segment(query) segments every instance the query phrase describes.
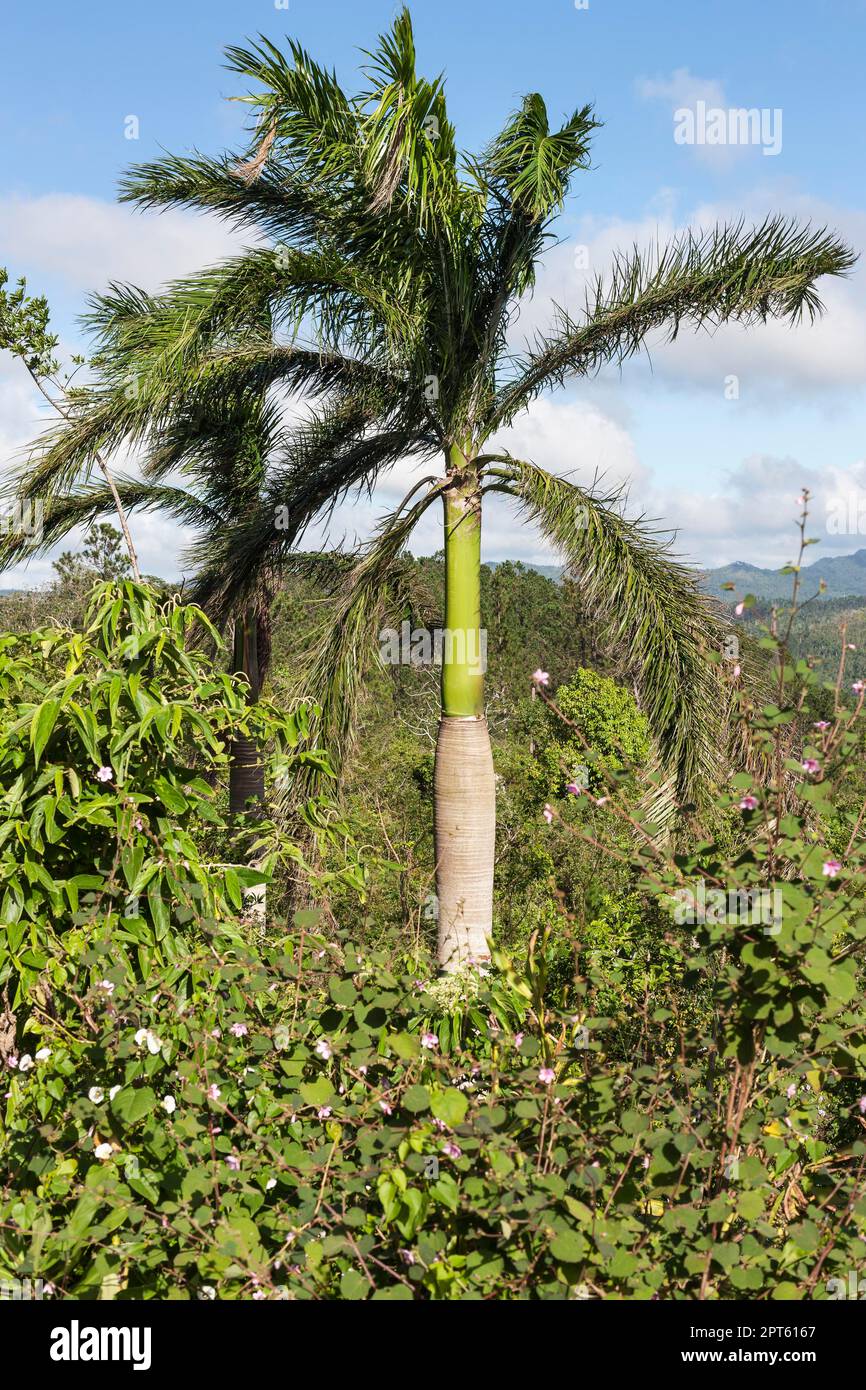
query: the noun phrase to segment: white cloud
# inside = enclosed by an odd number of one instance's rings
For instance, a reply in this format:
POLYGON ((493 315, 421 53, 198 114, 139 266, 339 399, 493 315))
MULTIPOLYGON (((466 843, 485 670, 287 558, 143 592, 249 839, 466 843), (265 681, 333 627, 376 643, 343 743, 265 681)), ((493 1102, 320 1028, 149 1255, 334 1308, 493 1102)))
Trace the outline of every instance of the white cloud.
POLYGON ((771 568, 795 559, 799 540, 796 524, 801 509, 798 500, 804 487, 810 494, 807 534, 820 542, 807 551, 806 563, 814 562, 824 555, 846 555, 866 545, 866 459, 856 460, 848 466, 831 464, 819 469, 801 464, 796 458, 755 455, 745 459, 729 472, 724 489, 708 494, 654 488, 650 504, 679 532, 677 550, 691 561, 711 568, 736 559, 771 568))
POLYGON ((0 237, 5 263, 13 274, 19 264, 33 280, 32 291, 37 292, 36 277, 50 275, 81 295, 117 279, 154 290, 166 280, 189 273, 230 254, 241 245, 239 237, 214 217, 170 208, 161 214, 137 212, 133 208, 82 195, 55 193, 32 197, 13 195, 0 198, 0 237))

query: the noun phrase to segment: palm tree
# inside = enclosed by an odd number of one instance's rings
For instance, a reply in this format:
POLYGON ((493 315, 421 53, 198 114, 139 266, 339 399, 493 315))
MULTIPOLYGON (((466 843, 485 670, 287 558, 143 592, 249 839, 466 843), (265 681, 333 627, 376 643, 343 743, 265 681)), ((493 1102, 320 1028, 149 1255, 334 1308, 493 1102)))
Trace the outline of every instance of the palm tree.
POLYGON ((287 56, 267 41, 228 50, 229 66, 258 89, 241 97, 255 112, 254 138, 246 155, 166 157, 127 174, 121 196, 144 208, 184 206, 210 210, 260 239, 240 255, 170 287, 158 300, 117 288, 95 302, 88 322, 100 337, 100 375, 74 420, 45 442, 23 485, 42 495, 68 487, 93 449, 159 437, 178 413, 226 396, 304 390, 313 403, 251 507, 228 517, 209 557, 221 572, 221 601, 241 606, 265 565, 295 551, 310 521, 358 486, 369 488, 400 459, 439 463, 381 525, 346 577, 311 665, 325 735, 335 750, 345 749, 365 660, 388 606, 402 601, 400 557, 417 522, 433 504, 442 507, 446 579, 444 656, 434 782, 440 965, 447 971, 490 954, 496 796, 480 663, 480 542, 484 498, 490 490, 508 495, 560 551, 578 580, 584 602, 629 657, 663 770, 658 803, 694 798, 719 769, 722 696, 707 650, 720 646, 723 632, 688 571, 643 521, 626 521, 613 498, 557 477, 491 443, 539 393, 633 356, 653 332, 673 339, 682 328, 812 318, 822 310, 815 282, 847 272, 855 257, 833 234, 772 217, 755 229, 740 223, 682 235, 666 247, 617 256, 609 276, 593 281, 579 316, 556 310, 550 332, 515 353, 508 338, 516 306, 534 284, 536 269, 573 179, 588 168, 590 139, 598 123, 588 105, 552 129, 542 96, 531 93, 479 157, 459 155, 441 81, 418 76, 410 16, 404 9, 368 58, 365 90, 354 97, 294 42, 287 56))

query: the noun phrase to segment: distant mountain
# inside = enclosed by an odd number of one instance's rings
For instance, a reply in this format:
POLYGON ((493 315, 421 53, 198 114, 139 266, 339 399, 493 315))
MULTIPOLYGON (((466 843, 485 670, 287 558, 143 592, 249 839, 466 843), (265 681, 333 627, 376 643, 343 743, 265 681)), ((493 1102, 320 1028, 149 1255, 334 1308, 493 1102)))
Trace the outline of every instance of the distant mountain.
MULTIPOLYGON (((778 570, 761 568, 744 562, 735 563, 705 572, 701 582, 707 592, 725 601, 736 602, 748 592, 763 600, 788 599, 791 593, 791 575, 781 575, 778 570), (734 591, 724 590, 720 587, 726 583, 734 584, 734 591)), ((866 595, 866 549, 859 549, 853 555, 821 558, 803 566, 801 597, 807 598, 818 592, 820 580, 824 580, 827 587, 821 598, 826 599, 866 595)))
POLYGON ((522 565, 524 569, 539 573, 555 581, 559 581, 564 573, 564 567, 550 564, 537 564, 528 562, 505 559, 484 561, 489 568, 494 569, 499 566, 506 563, 522 565))

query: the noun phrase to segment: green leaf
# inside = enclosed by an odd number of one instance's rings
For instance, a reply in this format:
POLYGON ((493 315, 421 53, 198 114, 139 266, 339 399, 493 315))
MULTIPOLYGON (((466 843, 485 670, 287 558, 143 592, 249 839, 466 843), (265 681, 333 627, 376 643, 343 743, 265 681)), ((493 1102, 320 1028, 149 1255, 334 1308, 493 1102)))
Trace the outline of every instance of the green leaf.
POLYGON ((154 1110, 157 1104, 157 1098, 155 1092, 148 1086, 140 1087, 126 1086, 117 1093, 111 1103, 111 1107, 113 1111, 126 1127, 130 1127, 154 1110))
POLYGON ((453 1087, 442 1092, 434 1093, 431 1099, 431 1106, 434 1116, 452 1129, 461 1124, 465 1117, 468 1109, 468 1100, 464 1093, 453 1087))
POLYGON ((44 700, 36 711, 31 724, 30 737, 31 747, 33 751, 35 765, 38 766, 42 753, 54 728, 60 707, 59 701, 55 699, 44 700))

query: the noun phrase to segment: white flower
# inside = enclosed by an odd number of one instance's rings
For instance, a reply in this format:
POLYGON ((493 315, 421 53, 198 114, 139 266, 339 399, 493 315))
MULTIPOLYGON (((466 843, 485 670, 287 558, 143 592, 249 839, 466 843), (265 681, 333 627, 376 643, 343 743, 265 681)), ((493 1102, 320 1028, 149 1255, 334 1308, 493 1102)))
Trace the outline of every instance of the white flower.
POLYGON ((153 1055, 158 1054, 162 1047, 162 1042, 152 1030, 141 1028, 135 1033, 135 1042, 140 1048, 145 1042, 149 1052, 153 1055))
POLYGON ((272 1190, 277 1184, 276 1178, 269 1178, 266 1183, 266 1190, 272 1190))
POLYGON ((162 1101, 162 1105, 165 1111, 170 1115, 176 1110, 176 1099, 171 1095, 166 1095, 162 1101))
POLYGON ((98 988, 110 996, 114 992, 115 984, 106 978, 98 982, 98 988))
POLYGON ((116 1086, 111 1087, 109 1093, 109 1101, 113 1100, 116 1095, 123 1088, 119 1085, 114 1085, 116 1086))
POLYGON ((146 1039, 148 1030, 144 1028, 140 1028, 134 1035, 134 1040, 137 1046, 142 1046, 146 1039))
POLYGON ((315 1045, 315 1051, 319 1057, 327 1061, 332 1055, 332 1050, 328 1041, 324 1038, 320 1038, 315 1045))
POLYGON ((211 1285, 203 1285, 199 1297, 204 1300, 214 1300, 216 1297, 216 1290, 211 1285))
POLYGON ((89 1089, 88 1094, 88 1099, 95 1104, 101 1104, 104 1100, 104 1091, 102 1087, 94 1086, 89 1089))
POLYGON ((21 1056, 19 1063, 19 1070, 23 1072, 27 1071, 34 1066, 34 1061, 30 1054, 25 1054, 21 1056))
POLYGON ((51 1055, 51 1049, 47 1047, 42 1047, 35 1053, 35 1060, 39 1062, 45 1061, 49 1059, 51 1055))
POLYGON ((101 1160, 107 1160, 113 1156, 113 1151, 111 1146, 108 1142, 103 1142, 94 1149, 94 1156, 101 1160))

